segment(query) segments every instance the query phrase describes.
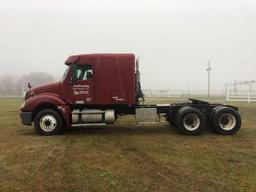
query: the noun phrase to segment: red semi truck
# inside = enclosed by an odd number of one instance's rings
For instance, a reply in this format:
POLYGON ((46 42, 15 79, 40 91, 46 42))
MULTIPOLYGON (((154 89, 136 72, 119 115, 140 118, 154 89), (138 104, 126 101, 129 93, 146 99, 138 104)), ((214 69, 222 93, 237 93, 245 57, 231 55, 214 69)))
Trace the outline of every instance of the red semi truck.
POLYGON ((29 88, 26 92, 24 102, 20 109, 20 114, 21 120, 24 125, 32 125, 33 121, 35 129, 39 134, 46 135, 60 134, 65 127, 69 127, 105 124, 113 124, 119 116, 131 114, 136 116, 136 122, 159 122, 163 115, 167 121, 175 126, 182 134, 191 135, 199 135, 206 126, 210 126, 216 133, 226 135, 231 135, 237 132, 241 126, 241 118, 237 107, 219 104, 211 104, 207 102, 193 99, 186 103, 158 104, 144 105, 144 97, 141 88, 139 66, 134 54, 85 54, 70 56, 65 62, 67 68, 61 81, 60 82, 48 84, 33 88, 29 84, 29 88))

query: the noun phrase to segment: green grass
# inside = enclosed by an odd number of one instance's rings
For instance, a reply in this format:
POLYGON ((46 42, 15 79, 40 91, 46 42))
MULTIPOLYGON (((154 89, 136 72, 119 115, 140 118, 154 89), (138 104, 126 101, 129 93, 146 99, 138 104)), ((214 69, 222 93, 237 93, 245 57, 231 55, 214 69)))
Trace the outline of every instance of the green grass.
MULTIPOLYGON (((117 124, 109 126, 78 128, 73 128, 58 136, 45 137, 37 135, 32 127, 28 127, 21 125, 18 113, 18 109, 23 100, 12 98, 0 99, 0 191, 38 191, 98 191, 201 191, 256 191, 256 104, 234 103, 240 107, 243 123, 241 130, 233 136, 222 136, 214 134, 209 130, 205 130, 202 135, 193 137, 180 135, 176 132, 175 128, 166 123, 145 125, 135 124, 132 116, 120 118, 117 124)), ((151 99, 150 103, 157 103, 170 102, 170 99, 151 99)))

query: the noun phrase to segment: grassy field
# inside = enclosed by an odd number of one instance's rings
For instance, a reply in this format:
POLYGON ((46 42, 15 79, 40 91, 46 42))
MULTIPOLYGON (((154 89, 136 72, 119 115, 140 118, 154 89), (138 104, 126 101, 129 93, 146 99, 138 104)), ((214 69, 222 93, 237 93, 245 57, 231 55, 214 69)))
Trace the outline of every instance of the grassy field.
MULTIPOLYGON (((242 129, 233 136, 223 136, 217 135, 208 130, 204 131, 201 136, 184 136, 177 133, 173 127, 166 123, 145 125, 136 125, 132 117, 120 118, 116 125, 85 128, 72 128, 63 135, 47 137, 38 136, 32 127, 21 126, 18 109, 22 101, 18 99, 0 99, 0 191, 44 192, 49 191, 98 191, 140 191, 187 191, 233 191, 256 191, 256 104, 234 103, 239 106, 243 121, 242 129)), ((159 100, 153 99, 149 102, 171 102, 167 99, 159 100)))

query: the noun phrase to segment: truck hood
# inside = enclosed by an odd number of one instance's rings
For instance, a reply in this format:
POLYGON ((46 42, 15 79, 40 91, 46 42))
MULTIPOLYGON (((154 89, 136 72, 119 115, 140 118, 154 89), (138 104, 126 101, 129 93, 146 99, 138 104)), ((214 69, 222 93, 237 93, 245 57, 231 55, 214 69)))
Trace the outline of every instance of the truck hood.
POLYGON ((43 93, 53 93, 59 95, 60 93, 60 82, 54 82, 56 83, 51 83, 40 86, 33 88, 32 89, 32 90, 35 95, 43 93))

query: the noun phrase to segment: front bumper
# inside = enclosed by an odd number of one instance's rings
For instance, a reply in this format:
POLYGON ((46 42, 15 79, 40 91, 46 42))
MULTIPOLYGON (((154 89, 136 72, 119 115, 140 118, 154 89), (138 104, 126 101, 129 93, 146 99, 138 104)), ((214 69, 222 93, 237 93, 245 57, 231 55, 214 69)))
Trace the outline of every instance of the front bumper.
POLYGON ((32 125, 32 112, 20 112, 20 116, 22 124, 25 125, 32 125))

